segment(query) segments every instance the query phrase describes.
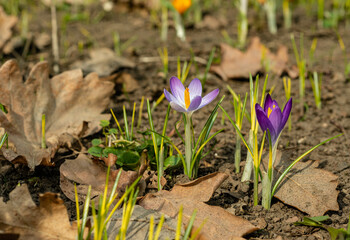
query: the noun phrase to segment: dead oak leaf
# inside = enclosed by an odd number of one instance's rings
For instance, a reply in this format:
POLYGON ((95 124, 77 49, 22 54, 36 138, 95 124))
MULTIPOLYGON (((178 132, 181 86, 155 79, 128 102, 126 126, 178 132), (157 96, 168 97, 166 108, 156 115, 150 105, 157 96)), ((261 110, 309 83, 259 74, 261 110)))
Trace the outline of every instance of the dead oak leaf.
MULTIPOLYGON (((80 199, 85 199, 90 184, 91 188, 91 199, 97 199, 98 203, 98 197, 104 193, 107 171, 107 167, 99 161, 94 161, 90 159, 87 155, 81 154, 76 159, 72 160, 66 160, 60 167, 60 187, 62 191, 70 200, 75 201, 75 196, 74 183, 78 183, 77 186, 77 192, 80 199)), ((125 192, 126 188, 132 184, 143 172, 130 171, 123 171, 121 169, 115 170, 111 169, 110 172, 108 187, 109 192, 112 190, 116 177, 121 170, 122 172, 117 187, 116 193, 120 196, 125 192)), ((143 171, 147 168, 143 168, 143 171)))
POLYGON ((51 160, 59 147, 65 143, 61 141, 61 136, 69 134, 70 135, 80 137, 89 135, 95 133, 100 130, 99 121, 103 119, 110 119, 110 114, 101 114, 101 112, 107 108, 113 91, 114 84, 107 81, 101 81, 95 73, 90 74, 84 78, 81 70, 73 70, 64 72, 50 79, 48 64, 44 62, 39 63, 34 66, 25 82, 23 82, 23 78, 16 61, 10 60, 3 64, 0 69, 0 102, 8 109, 8 115, 0 111, 0 127, 5 128, 9 135, 9 141, 12 147, 8 148, 2 148, 2 151, 7 160, 15 162, 26 162, 31 169, 40 164, 45 165, 52 165, 51 160), (46 137, 47 149, 41 149, 41 140, 42 132, 41 130, 43 113, 46 115, 46 137))
POLYGON ((19 240, 43 240, 50 239, 55 240, 64 239, 68 240, 70 239, 75 240, 77 235, 77 226, 70 223, 68 214, 65 206, 63 200, 58 197, 58 194, 50 193, 40 194, 39 199, 41 205, 38 206, 34 203, 28 190, 27 186, 23 183, 10 193, 10 200, 5 203, 1 197, 0 204, 0 238, 6 234, 7 235, 17 236, 19 240))
POLYGON ((250 74, 254 76, 259 72, 263 72, 266 65, 274 74, 281 75, 284 71, 288 71, 287 67, 288 57, 288 52, 286 46, 280 46, 276 54, 271 53, 260 41, 259 37, 254 37, 251 42, 251 43, 246 52, 243 52, 230 46, 226 44, 221 44, 221 62, 219 65, 215 65, 211 66, 211 71, 219 75, 222 79, 226 81, 230 78, 249 78, 250 74))
POLYGON ((4 48, 4 47, 8 41, 9 41, 12 36, 12 30, 18 21, 18 18, 15 16, 10 16, 5 13, 2 7, 0 7, 0 49, 4 48))
MULTIPOLYGON (((285 178, 280 184, 275 193, 275 197, 283 202, 309 214, 311 216, 319 216, 323 215, 328 211, 339 211, 339 206, 337 201, 338 193, 340 193, 336 190, 338 183, 338 177, 332 173, 326 170, 318 168, 320 162, 316 161, 309 161, 305 162, 298 162, 285 177, 285 178)), ((292 162, 279 150, 276 155, 275 168, 275 177, 276 181, 283 172, 292 162)), ((267 160, 263 160, 266 167, 267 160)))
POLYGON ((193 231, 198 228, 203 221, 207 218, 207 221, 200 234, 199 239, 242 239, 241 237, 258 229, 246 220, 233 215, 222 208, 217 206, 211 206, 205 203, 205 202, 209 200, 215 191, 228 176, 226 173, 214 173, 209 175, 202 177, 188 183, 180 185, 175 185, 171 191, 162 190, 161 192, 147 194, 139 203, 143 208, 156 210, 171 217, 176 217, 181 205, 183 205, 183 212, 184 224, 187 225, 194 209, 198 210, 195 221, 193 231))

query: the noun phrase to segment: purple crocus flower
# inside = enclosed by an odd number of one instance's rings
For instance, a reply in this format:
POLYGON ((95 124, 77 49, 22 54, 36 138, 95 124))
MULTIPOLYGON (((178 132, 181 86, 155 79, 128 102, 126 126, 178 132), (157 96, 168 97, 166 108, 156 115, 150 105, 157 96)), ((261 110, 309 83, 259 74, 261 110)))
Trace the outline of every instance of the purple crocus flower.
POLYGON ((276 100, 272 100, 270 94, 267 94, 264 105, 264 109, 258 104, 255 105, 257 119, 261 128, 264 132, 269 129, 271 137, 272 145, 275 145, 276 142, 286 123, 289 117, 291 111, 292 105, 292 98, 289 99, 284 108, 283 113, 281 111, 276 100))
POLYGON ((185 88, 180 80, 176 77, 171 77, 170 81, 170 85, 171 93, 164 89, 164 94, 166 98, 170 103, 171 107, 177 111, 191 114, 195 111, 205 106, 214 100, 217 96, 219 92, 219 88, 214 90, 202 98, 202 86, 200 80, 196 78, 192 80, 188 87, 189 88, 185 88))

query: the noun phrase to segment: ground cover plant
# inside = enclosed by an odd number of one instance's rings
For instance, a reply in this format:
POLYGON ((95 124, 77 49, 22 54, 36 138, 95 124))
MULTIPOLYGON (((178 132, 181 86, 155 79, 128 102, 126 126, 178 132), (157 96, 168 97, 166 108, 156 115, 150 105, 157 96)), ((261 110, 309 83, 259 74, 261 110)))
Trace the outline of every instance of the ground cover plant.
POLYGON ((0 78, 0 157, 0 239, 284 239, 349 239, 350 189, 350 170, 349 139, 350 119, 349 34, 350 4, 348 0, 295 0, 235 0, 229 1, 207 0, 112 1, 44 0, 0 1, 0 51, 1 55, 0 78))

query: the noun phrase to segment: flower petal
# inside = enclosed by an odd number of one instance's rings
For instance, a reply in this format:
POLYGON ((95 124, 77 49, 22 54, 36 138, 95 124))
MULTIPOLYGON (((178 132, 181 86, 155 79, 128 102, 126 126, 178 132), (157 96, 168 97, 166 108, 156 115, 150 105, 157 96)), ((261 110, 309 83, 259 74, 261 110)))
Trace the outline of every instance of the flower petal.
POLYGON ((273 101, 269 93, 266 95, 264 106, 264 110, 267 115, 268 111, 269 106, 272 110, 273 102, 273 101))
POLYGON ((195 110, 199 109, 199 107, 202 101, 202 97, 201 96, 197 96, 191 101, 190 105, 187 110, 188 112, 197 111, 195 110))
POLYGON ((173 102, 170 102, 170 106, 175 110, 179 112, 187 112, 187 110, 180 105, 175 101, 171 101, 173 102))
POLYGON ((219 93, 219 89, 216 89, 212 91, 202 98, 202 101, 199 107, 197 108, 199 109, 205 106, 211 102, 217 97, 219 93))
POLYGON ((188 87, 189 89, 190 97, 191 101, 197 96, 201 96, 202 94, 202 87, 201 83, 199 79, 196 78, 192 80, 188 87))
POLYGON ((170 80, 170 88, 173 95, 179 102, 184 103, 184 93, 185 89, 182 83, 178 78, 173 76, 170 80))
POLYGON ((164 95, 169 102, 171 102, 175 100, 175 97, 165 89, 164 90, 164 95))
POLYGON ((256 104, 255 107, 256 114, 258 122, 263 132, 265 132, 268 128, 269 130, 271 135, 272 141, 277 139, 276 132, 276 131, 274 128, 274 127, 271 122, 262 108, 259 104, 256 104))
POLYGON ((272 124, 276 132, 276 135, 279 135, 280 131, 280 127, 282 120, 282 114, 280 108, 278 106, 274 105, 275 106, 272 110, 268 118, 272 124))
POLYGON ((280 130, 281 132, 284 127, 290 115, 290 114, 292 107, 292 98, 290 98, 284 107, 282 115, 282 118, 280 126, 280 130))

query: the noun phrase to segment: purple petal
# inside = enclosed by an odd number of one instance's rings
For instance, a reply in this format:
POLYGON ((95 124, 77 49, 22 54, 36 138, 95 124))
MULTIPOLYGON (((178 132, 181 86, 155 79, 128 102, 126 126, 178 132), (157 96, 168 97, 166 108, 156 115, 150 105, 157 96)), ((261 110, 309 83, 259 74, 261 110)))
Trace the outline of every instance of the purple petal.
POLYGON ((200 109, 197 107, 199 107, 202 101, 202 97, 201 96, 197 96, 191 101, 190 105, 187 110, 189 112, 196 111, 194 110, 200 109))
POLYGON ((275 129, 274 128, 271 122, 262 108, 259 104, 256 104, 255 107, 256 114, 258 122, 263 132, 264 132, 268 129, 269 129, 271 136, 272 140, 277 138, 275 129))
POLYGON ((196 78, 192 80, 188 87, 189 88, 190 98, 191 102, 196 96, 201 96, 202 94, 202 87, 201 83, 199 79, 196 78))
POLYGON ((282 114, 280 108, 278 106, 274 105, 275 106, 272 110, 268 118, 272 124, 276 132, 276 135, 279 135, 280 131, 280 127, 282 119, 282 114))
POLYGON ((284 127, 290 115, 290 114, 292 107, 292 98, 290 98, 288 102, 287 102, 285 106, 282 114, 282 118, 280 128, 280 130, 281 132, 284 127))
POLYGON ((182 103, 184 103, 184 93, 185 89, 182 83, 178 78, 173 76, 170 80, 170 88, 173 95, 176 99, 182 103))
POLYGON ((199 107, 197 108, 199 109, 205 106, 211 102, 217 97, 219 93, 219 89, 216 89, 212 91, 202 98, 202 101, 199 107))
POLYGON ((169 102, 171 102, 175 100, 175 97, 165 89, 164 90, 164 95, 169 102))
POLYGON ((266 95, 264 106, 264 110, 267 115, 268 112, 268 108, 270 107, 272 110, 273 101, 269 93, 266 95))
POLYGON ((180 105, 175 101, 171 101, 173 102, 170 102, 170 106, 175 110, 179 112, 187 112, 187 110, 180 105))

